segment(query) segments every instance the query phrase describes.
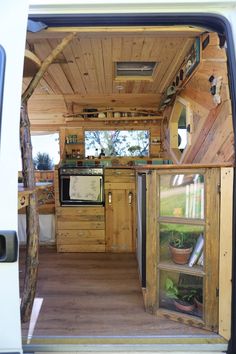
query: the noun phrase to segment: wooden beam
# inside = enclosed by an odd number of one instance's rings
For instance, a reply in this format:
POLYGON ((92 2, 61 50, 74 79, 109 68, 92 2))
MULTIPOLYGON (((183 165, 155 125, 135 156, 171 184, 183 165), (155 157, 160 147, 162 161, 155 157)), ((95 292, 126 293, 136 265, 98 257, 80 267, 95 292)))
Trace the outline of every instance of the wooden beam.
POLYGON ((40 60, 34 53, 27 49, 25 49, 24 64, 23 78, 24 77, 32 77, 36 74, 39 69, 41 65, 41 61, 40 60))
POLYGON ((221 168, 221 198, 220 205, 221 203, 220 218, 220 253, 219 257, 220 261, 219 268, 219 334, 224 338, 228 340, 230 339, 231 331, 231 316, 232 286, 231 282, 232 274, 232 224, 233 216, 232 212, 233 204, 233 168, 221 168))
POLYGON ((28 33, 27 36, 28 39, 62 38, 70 32, 76 32, 79 34, 92 34, 99 35, 114 36, 114 34, 121 35, 146 35, 156 35, 166 37, 172 36, 176 37, 183 36, 190 37, 194 38, 194 37, 198 36, 206 30, 198 27, 193 28, 189 26, 153 26, 147 27, 143 26, 133 26, 129 27, 125 26, 112 26, 110 27, 50 27, 42 31, 35 33, 28 33))
MULTIPOLYGON (((38 267, 38 255, 39 251, 38 247, 39 243, 39 218, 37 198, 37 193, 33 192, 29 198, 29 205, 26 210, 27 250, 25 268, 26 268, 25 273, 24 285, 21 304, 21 319, 23 323, 29 321, 32 310, 34 300, 36 291, 38 267)), ((60 43, 44 61, 36 75, 35 75, 22 95, 22 100, 20 122, 20 138, 22 162, 22 171, 24 187, 35 190, 35 183, 34 166, 32 154, 32 149, 30 127, 30 123, 28 115, 28 108, 27 104, 29 99, 49 66, 68 43, 74 38, 75 34, 72 33, 65 38, 60 43)))

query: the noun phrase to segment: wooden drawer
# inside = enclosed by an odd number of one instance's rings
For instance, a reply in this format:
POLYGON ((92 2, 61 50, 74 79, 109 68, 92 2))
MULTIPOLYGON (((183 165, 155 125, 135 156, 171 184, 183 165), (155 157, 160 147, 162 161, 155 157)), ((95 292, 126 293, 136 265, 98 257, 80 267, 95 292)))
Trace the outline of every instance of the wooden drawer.
POLYGON ((57 230, 100 230, 104 230, 105 226, 105 225, 104 221, 78 221, 73 217, 59 217, 61 218, 57 218, 57 230))
POLYGON ((58 207, 56 210, 56 215, 59 216, 75 216, 80 217, 99 216, 104 216, 104 207, 100 206, 101 207, 96 207, 90 206, 92 207, 58 207))
POLYGON ((131 169, 105 169, 105 183, 131 183, 135 181, 135 171, 131 169))
POLYGON ((113 183, 115 182, 106 182, 104 185, 104 187, 106 191, 109 190, 135 190, 135 183, 133 182, 113 183))
POLYGON ((57 244, 71 245, 75 244, 80 245, 105 245, 105 231, 103 230, 58 230, 57 235, 57 244))
POLYGON ((67 245, 58 245, 57 247, 57 251, 60 252, 97 252, 105 252, 105 245, 97 244, 99 245, 69 245, 65 244, 67 245))

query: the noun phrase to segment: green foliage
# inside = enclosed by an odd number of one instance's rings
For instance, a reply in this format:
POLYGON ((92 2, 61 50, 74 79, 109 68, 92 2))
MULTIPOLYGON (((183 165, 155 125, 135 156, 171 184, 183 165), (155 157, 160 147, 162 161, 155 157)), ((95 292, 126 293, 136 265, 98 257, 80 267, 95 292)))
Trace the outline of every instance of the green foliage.
POLYGON ((149 131, 143 130, 108 130, 100 131, 85 131, 85 145, 86 155, 90 154, 97 149, 100 151, 102 148, 104 151, 106 156, 148 156, 149 150, 149 131))
POLYGON ((53 162, 48 153, 41 153, 39 151, 34 159, 34 165, 37 170, 51 170, 53 167, 53 162))
POLYGON ((189 234, 180 232, 181 233, 176 233, 172 232, 172 235, 170 241, 170 245, 174 247, 179 249, 183 249, 192 247, 193 243, 193 241, 190 235, 189 234))
POLYGON ((137 145, 133 145, 135 146, 130 146, 128 149, 128 151, 132 154, 130 155, 137 156, 141 149, 141 147, 137 145))
POLYGON ((177 287, 174 283, 170 278, 166 278, 165 287, 165 289, 167 297, 171 298, 172 299, 178 299, 179 292, 177 287))
POLYGON ((178 299, 188 303, 193 303, 195 297, 203 298, 202 297, 202 289, 197 289, 190 287, 178 287, 173 281, 173 280, 168 277, 167 276, 165 283, 165 290, 166 296, 170 298, 171 299, 178 299))
POLYGON ((192 303, 194 299, 194 298, 197 294, 197 290, 192 288, 190 288, 186 294, 182 295, 182 300, 188 302, 188 303, 192 303))

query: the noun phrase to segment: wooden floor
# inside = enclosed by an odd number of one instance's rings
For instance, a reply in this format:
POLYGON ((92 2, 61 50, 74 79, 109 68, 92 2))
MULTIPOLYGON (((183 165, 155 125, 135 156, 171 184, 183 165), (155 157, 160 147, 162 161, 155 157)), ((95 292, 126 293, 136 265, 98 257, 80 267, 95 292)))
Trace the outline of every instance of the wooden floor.
MULTIPOLYGON (((53 248, 41 248, 37 296, 44 299, 34 332, 34 336, 133 336, 137 335, 148 336, 173 335, 197 335, 210 334, 206 331, 154 316, 145 312, 144 308, 143 299, 138 276, 136 259, 134 254, 66 253, 57 253, 53 248)), ((24 251, 21 251, 20 260, 20 276, 22 284, 24 269, 24 251)), ((23 336, 27 336, 28 324, 23 324, 23 336)))

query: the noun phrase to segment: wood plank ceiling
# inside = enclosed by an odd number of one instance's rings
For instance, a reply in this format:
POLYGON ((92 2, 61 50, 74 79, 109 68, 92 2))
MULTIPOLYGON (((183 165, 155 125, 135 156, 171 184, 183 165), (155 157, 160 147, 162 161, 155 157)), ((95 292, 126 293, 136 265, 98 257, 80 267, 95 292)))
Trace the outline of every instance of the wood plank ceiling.
MULTIPOLYGON (((150 108, 157 109, 159 102, 164 91, 171 83, 174 76, 184 59, 196 37, 203 31, 186 27, 176 28, 143 28, 101 28, 93 29, 83 28, 69 29, 77 32, 75 39, 70 43, 50 67, 38 86, 30 102, 31 115, 39 113, 44 114, 44 110, 53 114, 59 114, 75 113, 85 107, 123 107, 150 108), (147 80, 119 80, 115 76, 115 65, 116 61, 153 61, 158 63, 151 79, 147 80), (40 107, 41 112, 37 111, 40 107)), ((26 48, 32 51, 42 61, 49 55, 52 50, 67 34, 68 30, 50 28, 38 33, 28 33, 26 48)), ((25 77, 23 81, 23 90, 28 84, 32 77, 25 77)))

